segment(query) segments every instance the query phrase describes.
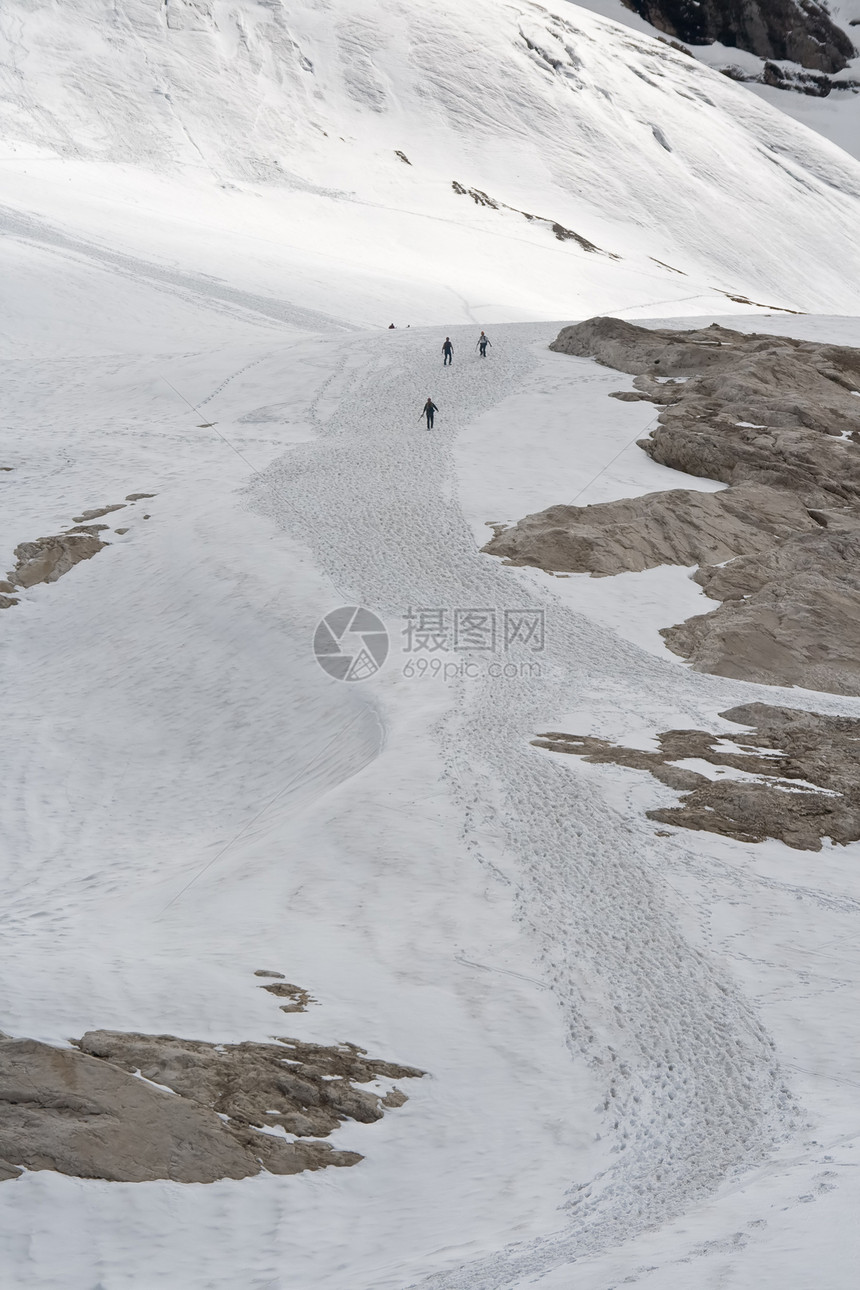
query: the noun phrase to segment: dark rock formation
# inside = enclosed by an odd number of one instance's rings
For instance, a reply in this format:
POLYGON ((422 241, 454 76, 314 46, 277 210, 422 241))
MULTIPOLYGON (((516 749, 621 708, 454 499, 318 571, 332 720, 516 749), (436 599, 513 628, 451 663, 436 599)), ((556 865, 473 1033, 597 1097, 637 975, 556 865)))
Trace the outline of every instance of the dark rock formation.
POLYGON ((672 730, 657 736, 661 750, 652 752, 621 747, 605 740, 555 732, 541 735, 532 743, 549 751, 571 753, 594 763, 610 763, 648 771, 661 782, 684 794, 679 806, 650 810, 647 817, 665 824, 717 833, 753 843, 774 837, 797 849, 820 850, 823 837, 844 845, 860 838, 860 778, 857 773, 860 721, 753 703, 720 713, 725 720, 754 729, 728 737, 697 730, 672 730), (721 768, 745 772, 757 779, 713 779, 676 763, 695 758, 721 768), (724 746, 728 738, 738 747, 733 750, 724 746))
POLYGON ((663 33, 694 45, 718 43, 750 52, 768 60, 787 60, 821 72, 834 73, 844 68, 855 52, 851 41, 845 32, 833 22, 826 8, 813 0, 624 0, 625 5, 663 33))

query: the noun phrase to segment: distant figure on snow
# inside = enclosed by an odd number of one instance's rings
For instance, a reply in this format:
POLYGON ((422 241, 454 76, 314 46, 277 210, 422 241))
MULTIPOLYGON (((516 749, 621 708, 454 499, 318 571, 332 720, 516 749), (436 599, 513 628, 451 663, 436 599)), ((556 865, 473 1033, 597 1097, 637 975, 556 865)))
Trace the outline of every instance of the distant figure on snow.
POLYGON ((390 324, 388 329, 395 329, 395 323, 394 325, 393 322, 390 324))
POLYGON ((478 341, 476 345, 482 358, 486 358, 486 350, 488 345, 491 345, 491 343, 483 330, 482 330, 478 341))
POLYGON ((429 430, 433 428, 434 420, 434 414, 438 409, 429 396, 423 408, 422 415, 426 416, 427 428, 429 430))
POLYGON ((442 346, 443 358, 443 365, 448 365, 452 363, 453 353, 453 344, 447 336, 442 346))

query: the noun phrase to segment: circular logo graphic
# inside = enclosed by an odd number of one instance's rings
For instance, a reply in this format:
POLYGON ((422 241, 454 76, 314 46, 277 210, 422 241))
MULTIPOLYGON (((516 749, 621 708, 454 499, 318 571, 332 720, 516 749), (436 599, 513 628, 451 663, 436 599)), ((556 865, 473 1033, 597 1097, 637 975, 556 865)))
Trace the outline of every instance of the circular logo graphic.
POLYGON ((345 606, 330 612, 318 623, 314 636, 314 653, 321 667, 333 678, 344 681, 360 681, 373 676, 382 666, 388 654, 389 638, 384 624, 374 613, 360 606, 345 606))

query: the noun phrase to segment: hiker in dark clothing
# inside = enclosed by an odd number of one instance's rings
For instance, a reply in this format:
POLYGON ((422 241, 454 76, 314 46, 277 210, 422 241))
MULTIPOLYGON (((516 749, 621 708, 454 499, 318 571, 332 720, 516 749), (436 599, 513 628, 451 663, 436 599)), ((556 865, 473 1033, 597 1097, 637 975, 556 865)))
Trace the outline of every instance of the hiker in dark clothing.
POLYGON ((452 363, 453 353, 453 344, 447 336, 442 347, 442 351, 444 356, 443 361, 443 365, 448 365, 452 363))
POLYGON ((475 348, 479 348, 480 356, 485 359, 486 356, 486 350, 488 345, 491 345, 484 331, 482 331, 475 348))
POLYGON ((426 417, 428 430, 433 429, 434 415, 438 409, 429 396, 423 408, 423 413, 426 417))

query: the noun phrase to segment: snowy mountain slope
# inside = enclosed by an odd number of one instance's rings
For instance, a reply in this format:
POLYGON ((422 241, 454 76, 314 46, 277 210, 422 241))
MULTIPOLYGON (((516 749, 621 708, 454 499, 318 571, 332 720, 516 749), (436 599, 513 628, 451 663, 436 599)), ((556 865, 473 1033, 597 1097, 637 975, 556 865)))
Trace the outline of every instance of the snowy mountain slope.
POLYGON ((854 235, 860 208, 860 166, 721 77, 667 47, 572 6, 515 5, 495 0, 425 6, 391 0, 286 9, 278 4, 76 0, 62 5, 12 3, 2 11, 2 204, 121 251, 184 267, 356 322, 419 322, 459 317, 557 317, 676 301, 697 310, 731 308, 725 293, 769 306, 850 311, 857 306, 860 256, 854 235), (554 222, 596 245, 596 252, 553 232, 554 222), (497 208, 452 190, 452 182, 488 195, 497 208))
MULTIPOLYGON (((597 309, 734 312, 725 291, 784 306, 857 308, 856 222, 860 169, 848 158, 688 59, 581 11, 473 1, 462 5, 106 4, 38 1, 3 6, 2 377, 0 545, 8 564, 17 543, 58 531, 85 510, 155 493, 106 516, 108 547, 56 583, 32 588, 0 615, 3 1029, 61 1044, 93 1025, 230 1041, 290 1033, 315 1042, 351 1041, 429 1072, 380 1125, 344 1124, 334 1143, 366 1156, 356 1169, 199 1186, 112 1184, 37 1171, 0 1186, 0 1233, 9 1283, 49 1289, 403 1290, 410 1285, 608 1289, 624 1279, 667 1290, 699 1278, 736 1290, 805 1290, 813 1272, 833 1290, 851 1290, 856 1125, 857 847, 814 856, 695 836, 659 840, 643 812, 671 795, 626 773, 549 760, 528 741, 575 710, 578 730, 648 739, 669 723, 703 725, 729 704, 774 693, 684 669, 653 641, 653 584, 600 585, 601 598, 480 556, 475 538, 496 505, 633 492, 679 481, 634 448, 652 413, 605 398, 627 380, 545 351, 555 324, 496 326, 487 364, 474 358, 475 320, 572 316, 597 309), (404 615, 415 604, 546 610, 541 670, 429 677, 406 671, 404 615), (393 648, 386 670, 358 687, 333 683, 312 659, 312 633, 323 613, 361 598, 386 617, 393 648), (280 970, 318 1000, 307 1014, 284 1018, 251 973, 280 970), (441 407, 432 439, 418 416, 428 392, 441 407), (456 343, 455 368, 443 372, 438 348, 449 330, 456 343), (601 249, 556 237, 555 220, 601 249), (453 191, 453 179, 506 206, 453 191)), ((777 701, 857 714, 855 701, 779 692, 777 701)), ((783 316, 757 325, 815 330, 816 321, 783 316)), ((860 343, 850 320, 831 324, 836 339, 860 343)))
MULTIPOLYGON (((546 763, 528 740, 568 709, 601 734, 707 722, 726 704, 772 692, 696 673, 638 648, 560 583, 479 556, 469 520, 486 522, 491 496, 473 468, 456 478, 452 447, 496 419, 514 507, 525 457, 532 487, 577 493, 603 465, 611 488, 637 492, 677 476, 621 449, 649 412, 605 398, 613 375, 545 351, 554 326, 494 328, 491 361, 470 357, 475 328, 454 329, 455 368, 438 365, 442 330, 302 337, 246 323, 226 347, 222 311, 187 318, 209 347, 166 355, 151 351, 152 315, 143 316, 140 352, 5 363, 12 437, 4 446, 3 548, 138 489, 158 495, 108 516, 110 547, 57 583, 33 589, 3 617, 4 938, 5 1029, 59 1043, 93 1025, 230 1041, 287 1033, 320 1042, 348 1039, 429 1070, 403 1109, 377 1126, 344 1124, 336 1143, 366 1155, 357 1169, 198 1187, 90 1183, 38 1171, 0 1189, 0 1236, 15 1283, 37 1287, 282 1287, 286 1290, 399 1290, 422 1283, 475 1290, 540 1283, 605 1290, 630 1276, 655 1286, 689 1284, 689 1258, 733 1290, 757 1289, 763 1260, 785 1257, 787 1210, 837 1290, 852 1286, 851 1248, 824 1254, 822 1243, 851 1206, 856 1017, 845 1002, 858 982, 856 848, 814 856, 700 837, 659 841, 642 811, 671 795, 567 760, 546 763), (401 630, 409 604, 542 606, 549 626, 540 672, 433 679, 407 673, 401 630), (310 640, 320 615, 354 597, 371 603, 388 621, 393 657, 379 676, 352 688, 330 681, 312 659, 310 640), (282 971, 319 999, 307 1015, 282 1019, 250 974, 259 966, 282 971), (443 410, 432 439, 417 418, 428 388, 443 410), (546 433, 540 482, 529 435, 546 433)), ((782 1290, 806 1290, 810 1256, 785 1278, 782 1290)), ((817 696, 820 709, 857 712, 856 701, 817 696)), ((636 616, 636 595, 615 603, 616 618, 636 616)))

